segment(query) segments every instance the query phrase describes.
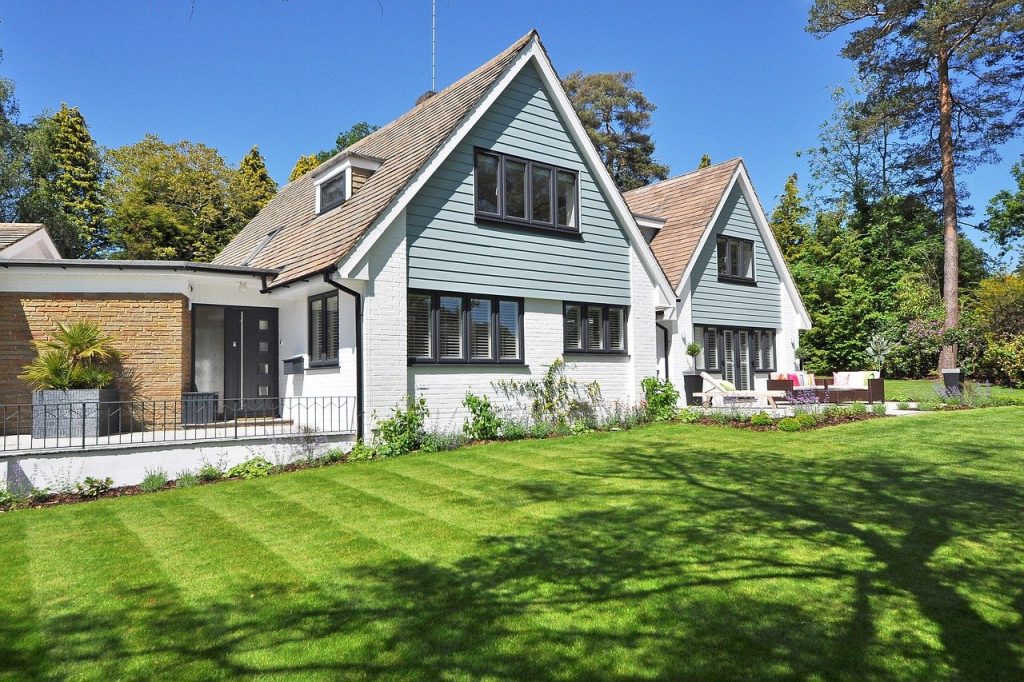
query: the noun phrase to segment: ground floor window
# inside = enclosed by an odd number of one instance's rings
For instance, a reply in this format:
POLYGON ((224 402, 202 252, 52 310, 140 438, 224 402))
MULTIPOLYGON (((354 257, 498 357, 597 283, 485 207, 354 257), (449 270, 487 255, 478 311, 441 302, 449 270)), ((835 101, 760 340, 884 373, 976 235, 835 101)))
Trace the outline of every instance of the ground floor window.
POLYGON ((722 375, 724 379, 733 383, 741 390, 753 389, 754 372, 773 372, 776 366, 775 341, 775 329, 701 326, 694 326, 694 340, 703 347, 696 359, 696 365, 698 370, 722 375))
POLYGON ((563 306, 563 327, 564 353, 617 353, 621 354, 626 352, 626 336, 627 308, 623 306, 565 302, 563 306))
POLYGON ((332 292, 310 297, 308 303, 308 347, 310 359, 310 367, 318 367, 338 365, 339 337, 339 300, 337 292, 332 292))
POLYGON ((407 349, 409 363, 492 363, 521 364, 523 360, 523 301, 519 299, 468 294, 409 290, 407 305, 407 349))

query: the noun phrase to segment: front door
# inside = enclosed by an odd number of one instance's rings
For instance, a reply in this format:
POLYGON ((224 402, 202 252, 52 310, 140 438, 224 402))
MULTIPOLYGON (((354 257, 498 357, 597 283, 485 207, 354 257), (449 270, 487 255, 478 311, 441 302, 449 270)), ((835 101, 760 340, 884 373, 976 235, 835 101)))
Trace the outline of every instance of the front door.
POLYGON ((278 375, 277 370, 278 348, 277 339, 278 329, 277 310, 272 308, 238 307, 226 307, 224 314, 224 393, 226 417, 243 416, 272 416, 278 414, 278 375))

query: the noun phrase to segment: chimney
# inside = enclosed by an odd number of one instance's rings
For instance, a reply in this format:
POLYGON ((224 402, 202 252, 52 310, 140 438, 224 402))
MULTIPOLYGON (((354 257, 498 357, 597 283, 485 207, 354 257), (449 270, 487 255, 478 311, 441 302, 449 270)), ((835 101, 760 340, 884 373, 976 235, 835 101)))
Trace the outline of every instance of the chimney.
POLYGON ((435 95, 437 93, 432 90, 428 90, 419 96, 416 100, 415 104, 418 105, 424 102, 435 95))

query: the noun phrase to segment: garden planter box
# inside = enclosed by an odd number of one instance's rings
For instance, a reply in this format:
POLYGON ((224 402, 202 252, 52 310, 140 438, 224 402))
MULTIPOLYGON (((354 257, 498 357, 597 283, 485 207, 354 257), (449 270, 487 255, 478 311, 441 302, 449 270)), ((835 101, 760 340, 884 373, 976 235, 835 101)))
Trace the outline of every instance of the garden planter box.
POLYGON ((684 374, 683 379, 684 393, 687 406, 696 406, 701 404, 701 399, 694 397, 694 394, 702 392, 704 380, 700 374, 684 374))
POLYGON ((105 436, 119 431, 120 410, 118 389, 74 389, 70 390, 46 390, 33 392, 32 417, 32 438, 85 438, 105 436))

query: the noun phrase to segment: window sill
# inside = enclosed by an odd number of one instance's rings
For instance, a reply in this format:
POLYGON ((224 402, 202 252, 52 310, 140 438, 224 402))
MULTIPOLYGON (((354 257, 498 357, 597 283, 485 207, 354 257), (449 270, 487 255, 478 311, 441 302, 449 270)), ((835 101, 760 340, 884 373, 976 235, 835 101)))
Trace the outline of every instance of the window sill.
POLYGON ((495 216, 476 213, 475 217, 478 224, 507 229, 509 228, 560 236, 569 239, 582 240, 583 236, 579 228, 572 227, 559 227, 523 221, 505 219, 495 216))
POLYGON ((563 350, 563 355, 596 357, 630 357, 628 351, 592 351, 570 350, 563 350))
POLYGON ((338 361, 336 359, 335 361, 325 362, 311 362, 308 367, 308 369, 322 369, 337 368, 340 366, 338 361))
POLYGON ((723 275, 718 275, 718 281, 724 283, 737 284, 747 286, 757 286, 757 282, 755 279, 729 276, 723 275))
POLYGON ((475 366, 482 367, 505 366, 521 366, 525 365, 525 360, 483 360, 485 359, 474 360, 441 359, 437 360, 426 358, 407 358, 407 365, 436 366, 475 366))

